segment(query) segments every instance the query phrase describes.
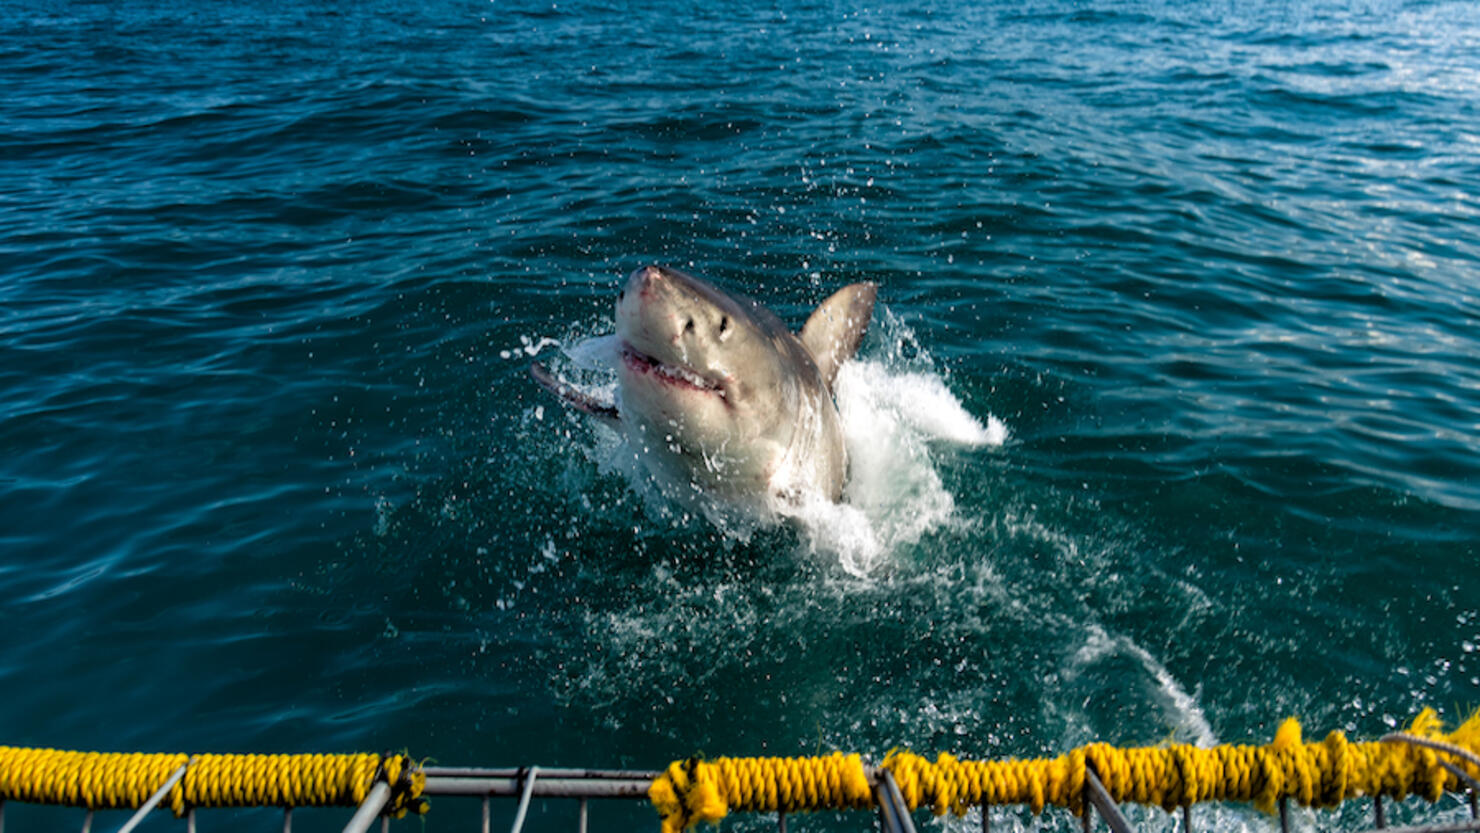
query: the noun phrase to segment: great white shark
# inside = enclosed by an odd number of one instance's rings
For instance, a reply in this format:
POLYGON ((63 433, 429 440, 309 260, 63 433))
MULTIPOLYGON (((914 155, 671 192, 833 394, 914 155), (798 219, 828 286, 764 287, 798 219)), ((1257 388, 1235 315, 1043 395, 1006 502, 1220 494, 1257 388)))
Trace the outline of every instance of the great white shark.
POLYGON ((798 335, 757 301, 727 293, 699 278, 662 266, 645 266, 631 273, 616 301, 616 335, 620 345, 615 402, 602 402, 559 380, 537 361, 530 367, 534 379, 569 405, 606 421, 624 433, 648 470, 664 485, 750 511, 784 512, 814 498, 838 502, 848 475, 848 458, 833 388, 840 366, 855 354, 870 324, 877 291, 874 283, 856 283, 838 290, 813 311, 798 335))

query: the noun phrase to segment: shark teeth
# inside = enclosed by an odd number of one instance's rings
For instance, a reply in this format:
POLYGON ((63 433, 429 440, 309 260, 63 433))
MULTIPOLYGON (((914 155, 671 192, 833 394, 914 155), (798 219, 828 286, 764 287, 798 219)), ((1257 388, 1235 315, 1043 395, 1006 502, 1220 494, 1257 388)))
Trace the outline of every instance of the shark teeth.
POLYGON ((665 381, 673 384, 723 396, 724 392, 720 385, 685 367, 663 363, 624 344, 622 354, 623 360, 636 371, 660 377, 665 381))

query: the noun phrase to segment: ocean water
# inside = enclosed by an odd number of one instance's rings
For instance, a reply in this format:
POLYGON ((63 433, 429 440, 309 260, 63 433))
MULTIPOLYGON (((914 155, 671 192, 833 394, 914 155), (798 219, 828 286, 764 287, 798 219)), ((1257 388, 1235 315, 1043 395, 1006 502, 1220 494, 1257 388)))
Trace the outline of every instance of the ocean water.
MULTIPOLYGON (((1457 721, 1480 699, 1480 6, 1451 2, 927 2, 917 4, 593 2, 3 2, 0 10, 0 452, 0 744, 108 750, 286 752, 399 749, 446 764, 660 767, 676 757, 910 749, 970 756, 1051 755, 1086 742, 1266 742, 1285 717, 1371 739, 1431 705, 1457 721), (649 261, 671 264, 757 298, 795 325, 835 288, 862 279, 880 284, 876 323, 838 391, 854 454, 849 500, 835 515, 742 531, 683 514, 646 492, 613 437, 542 393, 526 373, 534 356, 577 374, 584 346, 612 332, 615 295, 626 272, 649 261)), ((80 826, 81 812, 9 807, 17 830, 80 826)), ((477 803, 437 800, 425 830, 472 829, 477 803)), ((649 808, 593 807, 595 829, 650 829, 649 808)), ((1271 829, 1248 807, 1199 809, 1211 829, 1271 829)), ((203 813, 202 829, 271 829, 272 813, 203 813)), ((1298 827, 1359 827, 1366 810, 1296 814, 1298 827)), ((867 817, 821 815, 794 827, 866 830, 867 817)), ((300 829, 339 829, 347 815, 323 810, 294 818, 300 829)), ((544 829, 571 829, 572 809, 537 806, 544 829)), ((1134 815, 1148 829, 1174 830, 1177 821, 1156 809, 1134 815)), ((1037 829, 1078 829, 1066 814, 1048 813, 1037 829)), ((1033 829, 1031 817, 1004 811, 1002 829, 1033 829)))

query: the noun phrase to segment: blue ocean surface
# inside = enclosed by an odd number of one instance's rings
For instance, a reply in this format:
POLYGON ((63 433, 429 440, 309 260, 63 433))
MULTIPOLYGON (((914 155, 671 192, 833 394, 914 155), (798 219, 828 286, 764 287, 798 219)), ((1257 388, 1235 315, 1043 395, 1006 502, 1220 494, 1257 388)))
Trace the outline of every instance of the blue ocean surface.
MULTIPOLYGON (((1267 742, 1284 717, 1370 740, 1434 706, 1453 724, 1480 701, 1480 5, 1412 0, 1173 2, 671 3, 440 0, 0 3, 0 554, 0 744, 117 751, 324 752, 394 749, 449 765, 660 767, 677 757, 858 751, 875 760, 894 747, 975 757, 1055 755, 1083 743, 1267 742), (608 433, 539 390, 527 373, 534 358, 574 373, 582 346, 612 332, 614 299, 626 273, 650 261, 680 268, 761 300, 794 326, 838 286, 877 281, 880 305, 842 403, 853 439, 852 523, 732 529, 654 500, 608 433)), ((1273 823, 1247 806, 1199 808, 1204 829, 1268 830, 1273 823)), ((82 812, 10 805, 14 829, 76 829, 82 812)), ((272 811, 203 811, 201 830, 273 830, 272 811)), ((647 806, 594 805, 593 829, 652 829, 647 806)), ((438 799, 424 829, 474 829, 478 802, 438 799)), ((1078 830, 1072 816, 1002 810, 992 829, 1078 830)), ((1294 814, 1297 829, 1363 826, 1369 807, 1294 814)), ((574 809, 552 801, 533 810, 541 829, 572 829, 574 809)), ((808 829, 867 830, 867 814, 793 820, 808 829)), ((347 812, 302 811, 295 830, 340 829, 347 812)), ((1174 830, 1181 822, 1158 809, 1130 809, 1145 830, 1174 830)), ((729 830, 773 829, 759 817, 726 821, 729 830)), ((1391 809, 1398 818, 1435 818, 1417 804, 1391 809)))

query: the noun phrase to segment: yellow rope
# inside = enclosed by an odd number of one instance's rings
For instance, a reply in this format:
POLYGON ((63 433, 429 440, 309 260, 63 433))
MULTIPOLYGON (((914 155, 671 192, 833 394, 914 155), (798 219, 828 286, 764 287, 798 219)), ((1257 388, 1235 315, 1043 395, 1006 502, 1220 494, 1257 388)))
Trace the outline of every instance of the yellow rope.
MULTIPOLYGON (((1422 796, 1433 802, 1445 791, 1459 789, 1458 779, 1438 765, 1437 753, 1409 745, 1373 742, 1351 743, 1339 732, 1332 732, 1320 743, 1303 743, 1298 721, 1287 719, 1268 745, 1222 745, 1206 749, 1183 744, 1125 749, 1095 743, 1051 759, 969 761, 942 754, 933 762, 907 751, 892 751, 880 766, 892 773, 909 808, 930 807, 938 816, 948 812, 959 815, 978 805, 1027 805, 1037 814, 1047 803, 1081 813, 1086 767, 1092 767, 1114 800, 1172 808, 1207 801, 1251 802, 1267 813, 1285 796, 1308 806, 1332 806, 1357 795, 1422 796)), ((873 802, 867 775, 858 755, 803 758, 726 758, 675 762, 652 784, 648 795, 662 816, 664 833, 677 833, 700 821, 717 822, 731 810, 788 811, 869 807, 873 802)), ((1426 708, 1415 720, 1409 732, 1480 752, 1480 714, 1445 736, 1438 715, 1426 708)), ((1480 771, 1466 764, 1463 768, 1475 777, 1480 771)))
MULTIPOLYGON (((426 812, 426 802, 420 798, 426 779, 408 757, 370 754, 336 755, 227 755, 201 754, 163 801, 179 816, 189 808, 272 806, 355 806, 364 800, 375 781, 381 777, 392 786, 392 796, 385 811, 395 816, 426 812)), ((0 799, 98 809, 128 809, 140 807, 190 756, 186 754, 92 753, 0 746, 0 799)))
POLYGON ((649 788, 649 796, 663 817, 663 833, 675 833, 698 820, 719 821, 730 809, 752 811, 796 811, 826 808, 845 809, 870 807, 872 800, 869 783, 859 756, 837 753, 824 757, 796 758, 720 758, 711 763, 694 759, 673 763, 649 788))
MULTIPOLYGON (((977 805, 1025 805, 1039 813, 1048 803, 1081 813, 1086 770, 1093 768, 1114 800, 1172 808, 1209 800, 1250 802, 1268 812, 1285 796, 1308 806, 1331 806, 1358 795, 1423 796, 1431 801, 1459 786, 1457 778, 1440 766, 1436 751, 1405 744, 1350 743, 1337 731, 1317 743, 1302 743, 1300 724, 1290 718, 1267 746, 1223 745, 1206 749, 1183 744, 1122 749, 1094 743, 1055 758, 970 761, 943 754, 932 761, 906 751, 891 752, 880 766, 895 778, 908 806, 962 814, 977 805)), ((192 807, 303 806, 352 806, 360 804, 378 779, 393 786, 387 813, 426 812, 424 773, 406 756, 356 755, 199 755, 164 800, 179 816, 192 807)), ((677 833, 699 821, 717 821, 731 811, 789 811, 862 808, 874 805, 870 776, 858 755, 835 754, 803 758, 727 758, 674 762, 650 787, 649 796, 663 817, 663 833, 677 833)), ((191 755, 96 753, 0 747, 0 799, 101 809, 124 809, 140 807, 191 755)), ((1480 753, 1480 714, 1446 735, 1436 714, 1427 708, 1414 720, 1409 733, 1480 753)), ((1477 777, 1480 768, 1452 760, 1477 777)))

